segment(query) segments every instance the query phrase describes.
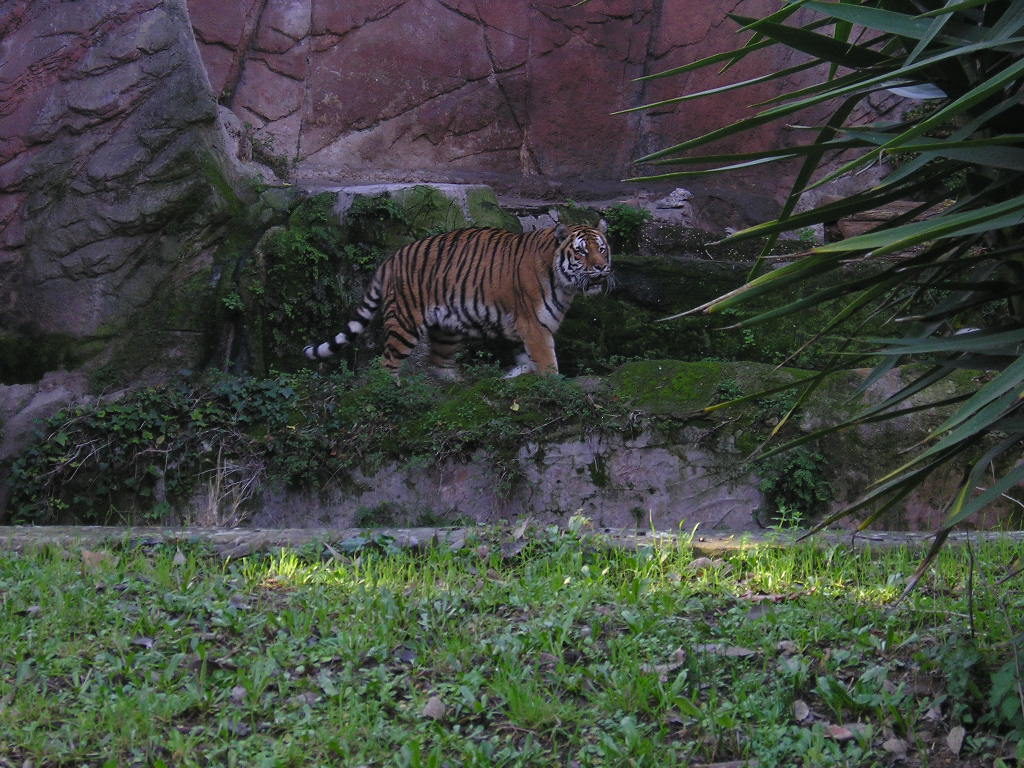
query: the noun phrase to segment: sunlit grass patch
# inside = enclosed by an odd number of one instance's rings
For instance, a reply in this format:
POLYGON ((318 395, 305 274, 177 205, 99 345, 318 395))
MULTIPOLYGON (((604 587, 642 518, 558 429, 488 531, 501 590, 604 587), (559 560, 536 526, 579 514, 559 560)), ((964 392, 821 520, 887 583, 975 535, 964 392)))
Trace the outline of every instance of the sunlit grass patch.
POLYGON ((961 758, 988 762, 1017 743, 1015 713, 991 696, 993 676, 1006 660, 1024 602, 1017 580, 997 585, 1015 551, 1005 544, 975 548, 973 560, 964 548, 948 550, 905 603, 892 608, 920 554, 892 549, 869 556, 844 547, 750 548, 726 558, 699 558, 687 547, 624 551, 584 537, 548 531, 529 541, 469 540, 463 547, 400 551, 383 538, 348 547, 330 544, 225 562, 191 547, 0 555, 0 756, 46 764, 206 765, 212 763, 291 765, 668 765, 743 759, 779 766, 814 759, 816 765, 888 765, 887 740, 905 744, 909 765, 925 765, 956 725, 968 729, 961 758))

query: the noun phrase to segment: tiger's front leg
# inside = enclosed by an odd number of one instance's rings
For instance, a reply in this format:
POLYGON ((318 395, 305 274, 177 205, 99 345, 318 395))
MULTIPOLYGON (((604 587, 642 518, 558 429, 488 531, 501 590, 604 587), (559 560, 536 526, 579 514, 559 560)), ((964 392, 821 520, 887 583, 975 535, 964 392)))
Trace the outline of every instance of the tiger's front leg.
POLYGON ((539 374, 558 374, 558 366, 555 353, 554 338, 552 333, 539 324, 532 324, 519 329, 522 338, 525 351, 533 365, 534 370, 539 374))

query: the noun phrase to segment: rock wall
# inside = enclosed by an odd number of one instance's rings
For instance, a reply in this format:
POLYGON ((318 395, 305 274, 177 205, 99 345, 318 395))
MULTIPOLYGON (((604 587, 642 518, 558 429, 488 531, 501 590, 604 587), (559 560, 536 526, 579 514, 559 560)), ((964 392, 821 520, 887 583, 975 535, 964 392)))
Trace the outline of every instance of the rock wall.
MULTIPOLYGON (((530 192, 608 187, 634 171, 633 158, 739 119, 753 101, 787 92, 820 76, 812 71, 742 92, 668 106, 642 116, 611 115, 613 111, 749 78, 768 68, 783 69, 798 61, 792 52, 764 51, 718 78, 712 69, 674 78, 637 83, 634 79, 738 46, 743 40, 725 12, 754 15, 777 5, 765 0, 741 0, 723 6, 688 0, 664 4, 658 0, 596 0, 578 8, 574 0, 505 0, 498 2, 459 0, 188 0, 194 28, 213 88, 256 137, 254 152, 280 156, 293 165, 296 180, 433 181, 483 181, 530 192)), ((719 145, 722 150, 757 149, 792 139, 781 122, 719 145)), ((776 170, 757 169, 727 182, 763 199, 779 193, 758 183, 776 179, 776 170)))
MULTIPOLYGON (((258 511, 247 524, 258 527, 352 526, 366 523, 416 525, 425 520, 471 520, 476 523, 495 523, 529 517, 542 524, 564 524, 572 514, 584 515, 599 527, 660 529, 757 530, 760 526, 754 515, 764 502, 755 473, 738 471, 739 460, 728 436, 712 445, 701 442, 709 430, 693 427, 682 430, 675 440, 649 431, 627 439, 620 435, 592 435, 580 440, 528 444, 519 451, 515 461, 523 475, 510 489, 503 489, 490 457, 482 452, 468 461, 449 460, 439 465, 415 468, 394 464, 375 474, 358 476, 350 489, 331 488, 317 494, 268 492, 261 497, 258 511)), ((209 507, 205 497, 195 507, 209 507)))
MULTIPOLYGON (((4 370, 3 381, 33 380, 46 370, 77 362, 116 335, 128 332, 129 320, 179 293, 209 283, 210 249, 242 188, 226 150, 227 140, 193 36, 184 0, 100 0, 78 3, 44 1, 6 3, 0 17, 0 311, 4 365, 23 370, 4 370), (41 360, 59 350, 59 359, 41 360)), ((196 342, 203 332, 202 302, 187 294, 177 305, 181 311, 162 308, 129 343, 139 344, 143 335, 163 352, 178 348, 181 365, 195 363, 196 342)))

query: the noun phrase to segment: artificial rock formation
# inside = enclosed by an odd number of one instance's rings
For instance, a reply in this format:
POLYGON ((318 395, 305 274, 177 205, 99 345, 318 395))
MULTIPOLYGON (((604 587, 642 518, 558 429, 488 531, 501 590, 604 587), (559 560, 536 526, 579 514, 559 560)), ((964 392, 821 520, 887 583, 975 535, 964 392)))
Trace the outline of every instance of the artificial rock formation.
MULTIPOLYGON (((213 258, 226 219, 251 219, 252 196, 241 178, 274 183, 275 174, 246 161, 255 159, 302 186, 379 181, 487 181, 509 191, 584 196, 612 189, 641 153, 737 119, 746 107, 730 95, 627 117, 611 111, 720 83, 707 71, 681 78, 638 82, 634 79, 737 44, 726 10, 755 15, 772 5, 765 0, 743 0, 711 12, 704 3, 606 0, 577 7, 572 0, 488 3, 477 0, 97 0, 85 3, 13 0, 0 9, 0 355, 0 381, 26 381, 110 349, 109 340, 146 333, 154 349, 171 350, 180 365, 201 363, 200 342, 211 314, 201 291, 223 273, 213 258)), ((700 190, 691 205, 697 222, 748 223, 771 212, 764 204, 776 195, 751 176, 730 182, 747 191, 726 195, 700 190)), ((768 125, 721 150, 760 148, 783 138, 784 125, 768 125)), ((800 82, 768 83, 747 97, 769 97, 800 82)), ((744 60, 725 77, 743 80, 759 66, 744 60)), ((789 67, 795 54, 778 52, 770 66, 789 67)))
MULTIPOLYGON (((226 139, 192 33, 184 0, 149 0, 64 3, 54 1, 7 3, 0 17, 0 244, 0 338, 5 344, 4 381, 33 380, 49 367, 39 358, 61 348, 63 353, 53 366, 75 364, 105 340, 125 331, 132 318, 175 293, 209 265, 208 248, 240 189, 225 151, 226 139), (30 347, 21 355, 17 345, 30 347)), ((183 312, 164 312, 143 330, 155 347, 181 349, 183 363, 194 362, 194 339, 202 333, 200 302, 185 298, 183 312)))
MULTIPOLYGON (((612 115, 613 111, 751 77, 763 64, 745 61, 717 80, 709 70, 665 80, 638 82, 634 80, 742 43, 726 11, 754 15, 774 6, 763 0, 741 0, 728 9, 690 0, 672 3, 603 0, 578 7, 574 0, 485 2, 478 0, 295 0, 188 0, 196 35, 215 93, 255 132, 257 152, 280 155, 294 165, 297 179, 482 181, 536 190, 573 182, 589 187, 614 182, 631 172, 631 160, 652 150, 740 119, 750 101, 776 95, 818 76, 810 71, 781 83, 769 83, 737 99, 727 93, 708 100, 668 106, 640 117, 612 115)), ((787 138, 783 124, 773 124, 721 146, 722 150, 761 148, 787 138)), ((769 51, 770 65, 781 70, 798 61, 794 53, 769 51)))

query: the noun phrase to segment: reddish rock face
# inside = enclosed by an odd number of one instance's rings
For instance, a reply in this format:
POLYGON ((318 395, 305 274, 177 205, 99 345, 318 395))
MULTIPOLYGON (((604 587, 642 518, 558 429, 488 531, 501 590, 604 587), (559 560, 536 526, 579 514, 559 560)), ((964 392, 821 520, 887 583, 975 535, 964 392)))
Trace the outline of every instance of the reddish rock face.
MULTIPOLYGON (((729 93, 701 101, 680 103, 644 115, 612 116, 611 111, 680 95, 687 90, 710 89, 763 71, 765 54, 777 70, 798 63, 791 53, 765 53, 758 62, 743 62, 719 78, 712 69, 687 76, 637 83, 636 78, 742 45, 744 38, 725 17, 726 10, 751 15, 773 8, 767 0, 739 0, 732 9, 681 0, 670 5, 644 0, 600 0, 576 8, 574 0, 188 0, 200 49, 214 88, 223 102, 278 153, 294 162, 296 180, 378 180, 486 181, 519 189, 547 182, 577 187, 614 182, 637 171, 632 161, 645 153, 699 135, 746 115, 746 104, 813 81, 818 75, 803 71, 783 84, 767 84, 741 98, 729 93)), ((721 151, 754 149, 791 138, 779 124, 722 144, 721 151)), ((728 183, 742 185, 778 179, 776 170, 757 169, 728 183)), ((776 197, 783 192, 759 188, 761 196, 776 197)))

